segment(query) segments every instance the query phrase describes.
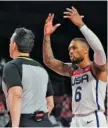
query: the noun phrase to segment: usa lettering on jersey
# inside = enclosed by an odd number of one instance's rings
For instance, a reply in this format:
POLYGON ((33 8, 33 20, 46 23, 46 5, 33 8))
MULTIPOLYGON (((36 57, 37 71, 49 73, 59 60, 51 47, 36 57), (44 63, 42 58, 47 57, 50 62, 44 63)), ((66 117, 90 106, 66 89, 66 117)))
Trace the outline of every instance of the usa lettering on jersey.
POLYGON ((73 87, 76 83, 78 85, 79 84, 85 82, 83 81, 89 82, 89 79, 88 74, 84 74, 84 75, 77 77, 73 80, 72 81, 72 85, 73 87))

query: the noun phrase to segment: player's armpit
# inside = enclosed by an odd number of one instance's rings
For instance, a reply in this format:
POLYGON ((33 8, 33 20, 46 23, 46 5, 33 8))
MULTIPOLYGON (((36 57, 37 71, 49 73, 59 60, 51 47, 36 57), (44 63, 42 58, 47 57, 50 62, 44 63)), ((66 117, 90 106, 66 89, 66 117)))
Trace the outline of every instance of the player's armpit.
POLYGON ((102 65, 99 65, 94 62, 94 66, 97 71, 98 69, 98 72, 105 72, 107 69, 106 64, 102 65))
POLYGON ((49 61, 49 63, 45 63, 46 65, 47 66, 54 71, 59 74, 63 76, 68 76, 69 78, 72 74, 73 73, 72 68, 72 64, 70 63, 63 63, 62 61, 55 59, 51 59, 53 60, 49 61))
POLYGON ((107 76, 106 78, 107 74, 106 69, 106 64, 104 65, 100 65, 102 66, 95 64, 97 63, 93 63, 92 71, 93 71, 94 76, 96 76, 96 78, 102 81, 106 82, 107 80, 107 76))

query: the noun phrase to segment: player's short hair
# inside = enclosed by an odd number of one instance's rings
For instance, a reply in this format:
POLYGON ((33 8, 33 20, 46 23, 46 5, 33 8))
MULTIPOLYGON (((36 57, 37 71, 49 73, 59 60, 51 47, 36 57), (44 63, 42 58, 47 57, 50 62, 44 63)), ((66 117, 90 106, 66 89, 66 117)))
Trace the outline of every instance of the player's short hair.
POLYGON ((77 41, 78 40, 87 44, 88 46, 88 43, 86 39, 82 38, 75 38, 71 40, 73 41, 77 41))
POLYGON ((21 28, 16 28, 14 32, 16 34, 14 38, 14 42, 15 42, 17 46, 19 51, 23 53, 30 53, 31 52, 34 45, 34 42, 35 36, 32 31, 27 29, 23 27, 21 28))
POLYGON ((86 44, 88 48, 89 49, 90 49, 89 45, 86 39, 82 38, 75 38, 71 40, 74 41, 81 41, 81 42, 86 44))

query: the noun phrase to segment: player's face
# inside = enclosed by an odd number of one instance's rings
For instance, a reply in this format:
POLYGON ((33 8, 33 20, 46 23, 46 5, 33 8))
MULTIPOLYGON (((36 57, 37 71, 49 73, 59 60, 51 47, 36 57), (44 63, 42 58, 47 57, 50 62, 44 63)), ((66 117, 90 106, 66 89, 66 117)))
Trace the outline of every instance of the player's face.
POLYGON ((83 47, 81 42, 79 41, 72 41, 69 46, 69 54, 71 62, 77 64, 81 62, 84 58, 84 47, 83 47))
POLYGON ((15 34, 13 34, 10 40, 9 49, 10 57, 13 58, 14 57, 14 53, 16 45, 15 41, 14 43, 15 34))

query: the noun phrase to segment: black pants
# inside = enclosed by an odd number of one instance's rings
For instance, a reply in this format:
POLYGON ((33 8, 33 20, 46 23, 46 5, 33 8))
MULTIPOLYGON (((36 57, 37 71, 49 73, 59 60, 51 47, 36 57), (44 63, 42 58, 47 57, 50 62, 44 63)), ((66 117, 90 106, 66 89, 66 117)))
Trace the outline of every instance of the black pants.
MULTIPOLYGON (((43 119, 43 120, 38 122, 34 120, 30 114, 21 114, 20 123, 20 125, 18 126, 23 127, 52 127, 52 123, 50 121, 48 117, 48 113, 47 115, 46 113, 43 119)), ((11 127, 12 125, 11 121, 9 121, 9 123, 4 127, 11 127)))

